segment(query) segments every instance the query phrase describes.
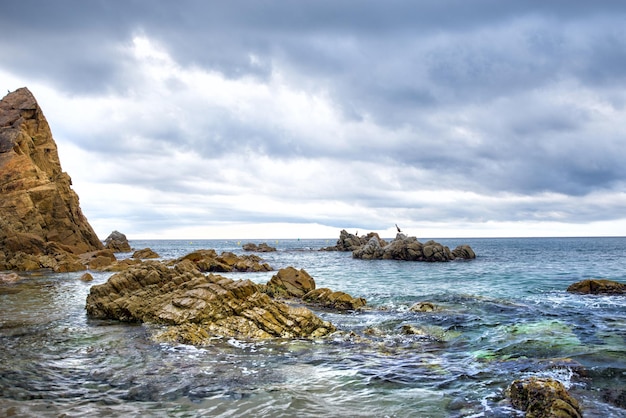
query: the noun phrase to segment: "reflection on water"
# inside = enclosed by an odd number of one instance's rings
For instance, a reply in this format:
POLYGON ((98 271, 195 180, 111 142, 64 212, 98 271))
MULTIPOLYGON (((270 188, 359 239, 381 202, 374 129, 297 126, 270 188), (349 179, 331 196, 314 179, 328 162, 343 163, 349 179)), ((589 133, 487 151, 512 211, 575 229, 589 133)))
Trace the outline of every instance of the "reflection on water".
MULTIPOLYGON (((584 243, 566 242, 476 240, 470 244, 480 256, 476 261, 437 264, 352 260, 349 254, 308 251, 288 247, 308 244, 315 249, 328 244, 291 241, 276 253, 262 254, 275 268, 293 265, 311 272, 319 287, 328 287, 366 297, 373 309, 353 314, 317 312, 344 331, 327 340, 264 341, 256 342, 222 339, 207 347, 159 344, 149 338, 158 326, 87 320, 84 307, 90 285, 105 282, 110 274, 94 273, 94 283, 80 282, 81 273, 32 275, 19 282, 0 287, 0 415, 27 416, 324 416, 418 416, 443 417, 516 415, 503 400, 503 390, 512 380, 528 376, 552 376, 562 381, 583 404, 587 416, 626 416, 623 401, 626 371, 626 298, 577 296, 564 293, 567 284, 585 277, 601 276, 623 281, 623 267, 614 242, 584 243), (434 312, 411 312, 410 305, 426 299, 438 306, 434 312), (408 335, 403 331, 407 325, 420 332, 408 335)), ((176 256, 189 250, 166 242, 150 242, 135 248, 150 246, 158 252, 176 256)), ((245 275, 255 281, 266 282, 272 274, 245 275)), ((221 248, 213 242, 195 244, 207 248, 221 248)), ((223 249, 239 251, 232 243, 223 243, 223 249)))

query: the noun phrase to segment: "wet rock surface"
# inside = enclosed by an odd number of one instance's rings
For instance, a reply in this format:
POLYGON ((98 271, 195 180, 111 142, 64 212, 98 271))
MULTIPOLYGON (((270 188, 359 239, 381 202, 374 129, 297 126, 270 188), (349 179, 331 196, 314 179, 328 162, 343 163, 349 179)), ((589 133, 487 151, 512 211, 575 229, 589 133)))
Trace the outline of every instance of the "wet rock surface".
POLYGON ((578 418, 582 417, 582 412, 578 401, 571 396, 562 383, 555 379, 547 378, 530 377, 530 378, 514 381, 505 392, 515 408, 524 411, 527 417, 538 418, 578 418))
POLYGON ((606 279, 587 279, 582 281, 574 283, 567 288, 567 291, 571 293, 605 295, 626 295, 626 284, 606 279))

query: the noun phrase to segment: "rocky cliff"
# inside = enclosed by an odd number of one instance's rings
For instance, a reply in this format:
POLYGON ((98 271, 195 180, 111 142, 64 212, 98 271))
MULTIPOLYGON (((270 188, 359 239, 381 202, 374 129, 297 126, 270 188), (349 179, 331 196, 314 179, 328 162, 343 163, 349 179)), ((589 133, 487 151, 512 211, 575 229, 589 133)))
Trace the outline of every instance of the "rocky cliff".
POLYGON ((4 97, 0 103, 0 269, 21 268, 8 262, 21 253, 32 256, 55 255, 60 253, 77 254, 104 248, 102 244, 80 209, 78 195, 72 190, 70 176, 62 170, 55 141, 42 111, 31 92, 26 88, 20 88, 4 97))

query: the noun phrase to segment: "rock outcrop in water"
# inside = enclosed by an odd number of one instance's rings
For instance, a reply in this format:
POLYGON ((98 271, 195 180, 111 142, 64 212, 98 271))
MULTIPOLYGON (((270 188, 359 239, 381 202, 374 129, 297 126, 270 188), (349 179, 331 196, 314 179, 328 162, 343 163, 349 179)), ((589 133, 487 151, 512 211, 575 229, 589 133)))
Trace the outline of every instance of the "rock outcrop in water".
POLYGON ((277 248, 269 246, 267 243, 256 244, 254 243, 247 243, 242 246, 243 251, 260 252, 275 252, 277 248))
POLYGON ((78 196, 72 189, 70 176, 62 171, 55 141, 42 111, 31 92, 25 88, 20 88, 4 97, 0 102, 0 214, 0 269, 15 270, 33 270, 41 268, 51 268, 58 272, 84 269, 74 255, 104 248, 80 208, 78 196))
POLYGON ((115 252, 131 252, 132 249, 125 234, 115 230, 105 239, 105 248, 112 250, 115 252))
POLYGON ((574 283, 567 288, 567 291, 571 293, 606 295, 626 295, 626 284, 606 279, 587 279, 582 281, 574 283))
POLYGON ((525 412, 527 417, 540 418, 579 418, 583 416, 578 401, 569 394, 563 384, 556 380, 548 378, 540 378, 532 377, 526 379, 514 381, 507 390, 507 395, 510 399, 514 407, 525 412))
POLYGON ((178 263, 187 260, 192 261, 201 272, 230 272, 234 271, 243 272, 254 272, 273 271, 272 267, 266 263, 262 263, 262 259, 256 255, 248 255, 238 256, 231 252, 222 252, 219 256, 214 249, 208 249, 204 250, 198 250, 188 254, 178 259, 173 263, 178 263))
POLYGON ((162 334, 162 339, 197 344, 208 343, 213 336, 230 336, 240 338, 295 338, 300 337, 311 338, 323 336, 335 330, 331 323, 322 320, 307 308, 290 306, 272 299, 267 294, 262 292, 260 286, 248 280, 232 280, 215 274, 203 275, 191 260, 186 259, 170 268, 159 262, 145 262, 141 265, 113 275, 106 283, 92 287, 87 298, 86 310, 89 317, 164 324, 174 326, 162 334))
POLYGON ((377 234, 372 232, 366 235, 360 237, 342 230, 336 246, 323 248, 324 251, 352 251, 353 257, 360 259, 389 259, 411 261, 425 261, 429 262, 440 261, 449 261, 457 259, 473 259, 477 256, 469 245, 461 245, 451 251, 448 247, 431 240, 425 243, 421 243, 414 237, 409 237, 402 233, 398 233, 395 239, 389 243, 381 239, 377 234))

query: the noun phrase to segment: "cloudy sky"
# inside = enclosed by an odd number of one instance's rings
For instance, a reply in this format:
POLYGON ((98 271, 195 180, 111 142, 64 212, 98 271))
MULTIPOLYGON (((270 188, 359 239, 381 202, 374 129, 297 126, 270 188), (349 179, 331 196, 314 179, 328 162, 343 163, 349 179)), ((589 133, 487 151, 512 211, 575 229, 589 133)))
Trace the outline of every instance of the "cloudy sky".
POLYGON ((431 237, 626 235, 626 1, 385 0, 113 1, 22 0, 3 3, 0 15, 0 87, 6 91, 28 86, 42 106, 57 142, 63 168, 71 176, 84 212, 101 239, 117 228, 131 238, 336 238, 342 228, 395 236, 395 222, 411 236, 431 237))

